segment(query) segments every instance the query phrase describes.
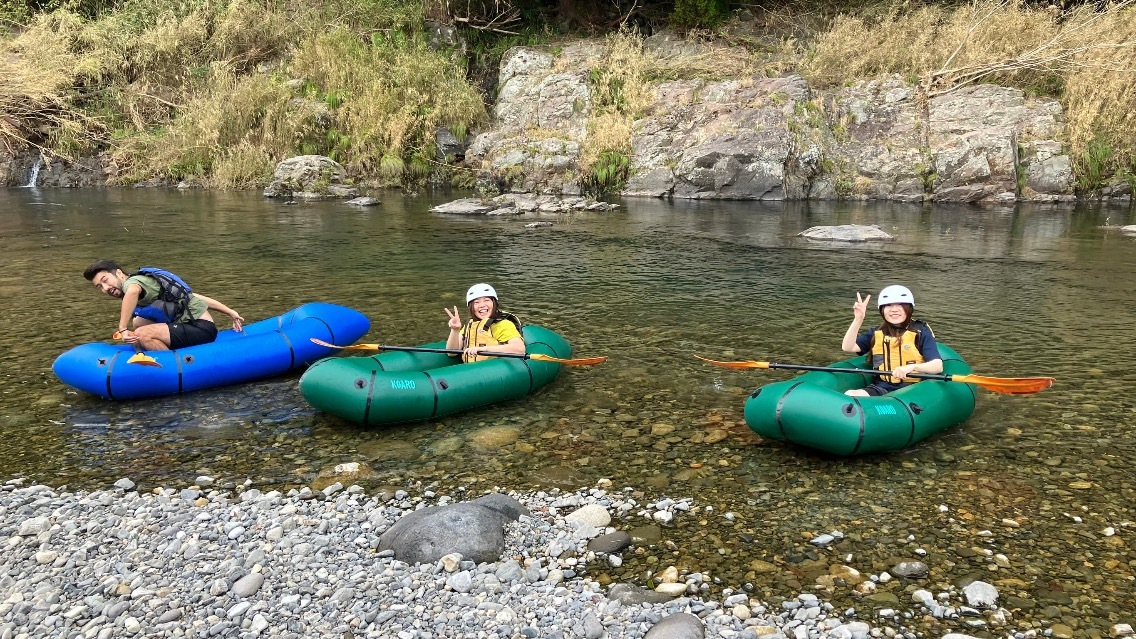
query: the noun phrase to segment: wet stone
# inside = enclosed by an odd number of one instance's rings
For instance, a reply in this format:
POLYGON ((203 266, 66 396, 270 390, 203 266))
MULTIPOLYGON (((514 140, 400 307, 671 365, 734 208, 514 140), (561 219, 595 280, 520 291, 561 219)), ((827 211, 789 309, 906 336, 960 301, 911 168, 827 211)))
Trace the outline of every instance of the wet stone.
POLYGON ((926 563, 919 561, 905 561, 897 564, 890 570, 891 573, 898 576, 909 578, 919 578, 926 577, 929 572, 929 568, 926 563))
POLYGON ((627 531, 631 539, 631 543, 638 546, 646 546, 658 543, 662 538, 662 528, 656 525, 646 525, 632 528, 627 531))
POLYGON ((618 552, 631 545, 631 537, 628 533, 621 531, 617 531, 610 533, 598 536, 589 541, 588 545, 588 549, 594 552, 613 553, 618 552))

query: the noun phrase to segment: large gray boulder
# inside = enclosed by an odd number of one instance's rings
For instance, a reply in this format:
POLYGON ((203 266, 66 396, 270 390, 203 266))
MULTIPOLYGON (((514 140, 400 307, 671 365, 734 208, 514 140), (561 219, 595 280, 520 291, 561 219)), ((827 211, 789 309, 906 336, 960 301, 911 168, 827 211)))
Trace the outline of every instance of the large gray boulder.
POLYGON ((342 165, 328 157, 317 155, 304 155, 286 159, 279 163, 274 172, 274 180, 264 189, 263 196, 271 198, 294 198, 311 200, 337 198, 353 198, 359 195, 358 189, 345 183, 346 171, 342 165))
POLYGON ((703 639, 705 635, 705 629, 700 619, 695 615, 688 613, 677 613, 668 616, 659 621, 644 635, 644 639, 703 639))
POLYGON ((593 108, 587 69, 581 62, 572 71, 555 71, 553 57, 546 53, 523 47, 514 47, 503 56, 499 72, 499 89, 494 108, 495 130, 479 134, 465 152, 466 163, 486 170, 504 183, 505 189, 520 192, 578 194, 577 172, 581 151, 580 141, 587 135, 587 125, 593 108))
POLYGON ((933 200, 940 201, 1011 203, 1017 200, 1017 171, 1034 172, 1034 182, 1027 185, 1036 192, 1054 196, 1073 195, 1072 171, 1062 174, 1061 168, 1068 160, 1054 140, 1063 132, 1062 106, 1056 100, 1027 98, 1022 90, 992 85, 976 85, 931 98, 928 108, 928 138, 934 173, 933 200), (1025 167, 1019 167, 1019 160, 1027 161, 1025 167), (1024 157, 1019 157, 1019 150, 1025 150, 1024 157), (1034 168, 1038 162, 1044 166, 1034 168))
POLYGON ((850 199, 882 199, 905 202, 921 202, 925 195, 925 183, 931 172, 930 158, 927 152, 922 110, 917 101, 917 91, 898 77, 858 82, 824 95, 821 102, 827 115, 826 124, 831 135, 831 146, 826 150, 827 168, 810 185, 809 197, 825 199, 835 197, 850 199))
POLYGON ((794 180, 791 172, 800 165, 789 161, 795 145, 788 126, 798 103, 809 98, 809 88, 801 76, 791 76, 784 78, 751 78, 718 82, 691 80, 667 82, 656 87, 656 102, 659 106, 652 115, 636 122, 633 130, 631 172, 624 194, 659 197, 668 196, 691 199, 783 200, 800 194, 786 192, 786 183, 804 183, 803 179, 794 180))
POLYGON ((459 553, 465 558, 478 563, 499 561, 504 549, 504 524, 530 514, 526 508, 514 499, 502 494, 490 494, 472 501, 420 509, 405 515, 380 536, 378 551, 392 550, 396 559, 409 563, 432 563, 451 553, 459 553))

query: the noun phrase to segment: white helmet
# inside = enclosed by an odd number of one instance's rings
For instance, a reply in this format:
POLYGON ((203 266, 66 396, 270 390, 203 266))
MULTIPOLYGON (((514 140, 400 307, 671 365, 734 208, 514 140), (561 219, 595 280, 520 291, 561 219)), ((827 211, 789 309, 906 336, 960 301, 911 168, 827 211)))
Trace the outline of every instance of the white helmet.
POLYGON ((485 283, 478 283, 469 288, 466 295, 466 303, 467 305, 474 300, 481 297, 490 297, 496 300, 497 299, 497 295, 493 287, 485 283))
POLYGON ((914 297, 911 291, 906 287, 899 285, 891 285, 884 288, 879 294, 877 301, 877 307, 881 308, 887 305, 902 303, 911 304, 913 308, 915 304, 914 297))

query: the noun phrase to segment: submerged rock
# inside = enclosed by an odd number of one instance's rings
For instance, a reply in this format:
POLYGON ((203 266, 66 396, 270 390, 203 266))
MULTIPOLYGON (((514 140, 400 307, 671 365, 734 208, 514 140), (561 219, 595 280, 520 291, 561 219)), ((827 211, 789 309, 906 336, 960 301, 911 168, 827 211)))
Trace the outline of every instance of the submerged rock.
POLYGON ((890 241, 896 239, 876 225, 858 225, 813 226, 797 235, 810 240, 846 242, 890 241))

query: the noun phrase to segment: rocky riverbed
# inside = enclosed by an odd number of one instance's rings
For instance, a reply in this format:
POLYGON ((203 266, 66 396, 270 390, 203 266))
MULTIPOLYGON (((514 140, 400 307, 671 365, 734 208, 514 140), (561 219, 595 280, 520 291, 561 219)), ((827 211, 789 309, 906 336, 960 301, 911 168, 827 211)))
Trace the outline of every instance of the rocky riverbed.
MULTIPOLYGON (((140 493, 128 478, 109 489, 78 493, 11 479, 0 492, 0 539, 6 545, 0 577, 0 638, 70 637, 383 637, 654 638, 807 638, 919 637, 916 624, 922 614, 958 622, 959 631, 939 636, 964 639, 969 627, 980 636, 1033 637, 1054 632, 987 632, 1007 615, 995 586, 977 580, 962 588, 934 592, 916 588, 908 600, 861 620, 855 607, 839 611, 810 593, 788 594, 774 606, 728 588, 709 596, 711 575, 666 567, 644 578, 650 589, 632 584, 602 585, 586 576, 589 564, 620 565, 623 553, 651 543, 634 532, 639 524, 665 525, 677 518, 697 517, 701 505, 689 498, 642 503, 604 479, 591 489, 508 494, 529 512, 504 526, 504 551, 497 561, 476 563, 452 552, 433 562, 408 564, 383 547, 382 535, 406 514, 425 508, 460 503, 477 495, 442 495, 422 486, 367 491, 357 486, 263 492, 246 484, 230 492, 216 489, 205 475, 183 489, 162 488, 140 493)), ((928 568, 916 560, 875 575, 833 574, 832 579, 858 581, 866 594, 892 579, 918 580, 928 568)), ((820 549, 841 536, 836 530, 810 541, 820 549)), ((1113 636, 1131 634, 1130 626, 1118 623, 1110 629, 1113 636)))

